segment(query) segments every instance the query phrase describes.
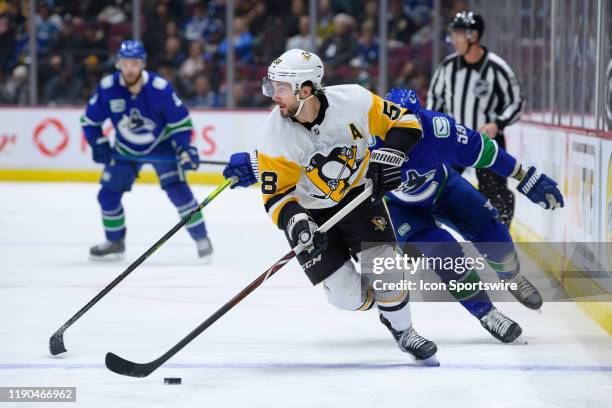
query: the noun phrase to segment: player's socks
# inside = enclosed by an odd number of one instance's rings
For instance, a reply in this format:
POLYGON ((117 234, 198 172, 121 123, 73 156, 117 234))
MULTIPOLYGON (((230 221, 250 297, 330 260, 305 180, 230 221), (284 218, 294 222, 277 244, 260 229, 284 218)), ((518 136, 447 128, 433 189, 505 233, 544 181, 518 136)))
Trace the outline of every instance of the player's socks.
POLYGON ((109 241, 117 241, 124 238, 126 234, 125 217, 124 211, 121 202, 122 193, 109 190, 108 188, 102 187, 98 194, 98 200, 100 204, 102 212, 102 218, 106 239, 109 241))
POLYGON ((116 241, 106 241, 103 243, 94 246, 90 248, 90 259, 95 260, 120 260, 124 258, 125 248, 124 239, 120 239, 116 241))
POLYGON ((542 305, 543 301, 542 297, 536 287, 524 277, 520 273, 520 262, 511 237, 507 229, 498 220, 491 220, 493 222, 485 224, 481 230, 474 239, 474 244, 481 254, 486 255, 488 264, 497 274, 500 279, 504 279, 508 282, 517 284, 517 289, 513 290, 509 289, 510 293, 522 304, 529 309, 538 310, 542 305))
MULTIPOLYGON (((479 319, 488 313, 494 307, 486 291, 478 289, 478 283, 482 280, 475 269, 459 274, 451 267, 445 267, 445 265, 438 265, 441 266, 432 268, 442 281, 448 285, 451 280, 455 280, 462 283, 470 283, 474 289, 464 289, 460 291, 448 290, 461 304, 472 315, 479 319)), ((432 228, 419 231, 412 236, 412 244, 421 251, 424 255, 434 258, 452 258, 458 260, 464 257, 464 252, 460 245, 449 232, 441 228, 432 228)), ((455 265, 461 264, 465 266, 465 262, 454 262, 455 265)))
MULTIPOLYGON (((449 289, 449 291, 469 313, 478 319, 480 319, 485 315, 494 307, 486 291, 478 289, 478 285, 481 279, 476 270, 472 269, 459 279, 455 276, 454 278, 459 282, 467 284, 468 283, 473 284, 474 289, 452 290, 449 289)), ((450 280, 447 274, 442 274, 441 271, 435 271, 447 285, 450 280)))
POLYGON ((504 343, 509 343, 514 341, 521 335, 522 331, 520 325, 509 318, 495 308, 492 308, 487 314, 480 319, 482 326, 492 335, 500 341, 504 343))

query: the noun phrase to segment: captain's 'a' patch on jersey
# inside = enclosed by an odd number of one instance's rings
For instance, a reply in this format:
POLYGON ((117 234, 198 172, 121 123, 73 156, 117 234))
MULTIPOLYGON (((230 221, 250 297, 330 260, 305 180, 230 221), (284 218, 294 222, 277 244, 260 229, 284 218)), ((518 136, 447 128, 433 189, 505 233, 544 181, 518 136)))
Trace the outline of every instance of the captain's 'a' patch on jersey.
POLYGON ((264 205, 268 213, 277 225, 283 208, 295 201, 305 209, 328 208, 339 203, 351 189, 364 183, 370 155, 368 147, 369 136, 374 135, 383 142, 392 127, 421 129, 418 119, 405 109, 381 98, 358 85, 329 86, 319 97, 324 108, 317 122, 308 126, 304 126, 280 115, 277 108, 271 112, 263 129, 257 148, 257 159, 261 176, 264 205))

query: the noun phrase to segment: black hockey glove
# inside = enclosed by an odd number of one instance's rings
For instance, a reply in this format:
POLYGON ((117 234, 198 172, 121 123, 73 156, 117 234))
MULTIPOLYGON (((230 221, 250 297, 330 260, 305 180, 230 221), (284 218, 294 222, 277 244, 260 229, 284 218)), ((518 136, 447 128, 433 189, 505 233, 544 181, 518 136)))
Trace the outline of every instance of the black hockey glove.
POLYGON ((401 184, 401 167, 405 159, 405 153, 394 149, 383 147, 372 151, 370 161, 369 168, 366 177, 372 180, 373 184, 372 201, 379 201, 386 193, 395 189, 401 184))
POLYGON ((291 218, 287 224, 286 232, 294 249, 298 244, 307 251, 312 258, 316 257, 322 253, 326 248, 327 244, 327 233, 317 231, 318 226, 306 213, 298 213, 291 218))

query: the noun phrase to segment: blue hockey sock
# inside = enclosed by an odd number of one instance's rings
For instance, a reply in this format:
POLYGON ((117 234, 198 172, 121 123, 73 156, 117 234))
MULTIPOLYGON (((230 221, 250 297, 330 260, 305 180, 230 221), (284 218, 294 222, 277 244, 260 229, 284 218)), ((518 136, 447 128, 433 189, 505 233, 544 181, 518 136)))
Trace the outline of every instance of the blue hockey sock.
POLYGON ((103 187, 99 192, 98 196, 98 200, 101 206, 102 212, 102 218, 106 239, 110 241, 116 241, 124 238, 126 233, 124 210, 121 203, 121 199, 122 193, 114 192, 103 187))
POLYGON ((480 253, 486 256, 487 261, 490 266, 497 274, 500 279, 509 280, 515 277, 520 271, 520 265, 518 256, 513 243, 512 238, 507 229, 500 221, 494 219, 490 222, 485 224, 479 232, 473 239, 474 245, 480 253))
MULTIPOLYGON (((424 230, 418 231, 411 237, 411 241, 425 256, 435 258, 463 258, 464 254, 461 247, 448 231, 440 228, 431 228, 424 230)), ((486 291, 478 289, 470 290, 448 290, 469 313, 479 319, 488 313, 494 307, 486 291)), ((460 275, 453 269, 444 268, 444 265, 438 265, 442 267, 433 268, 442 281, 447 284, 452 280, 464 283, 471 283, 476 287, 481 280, 476 270, 472 269, 460 275)))
MULTIPOLYGON (((184 182, 180 182, 170 184, 164 187, 166 193, 177 209, 181 218, 190 213, 198 204, 194 197, 192 192, 188 185, 184 182)), ((207 237, 207 233, 203 216, 201 212, 197 212, 186 225, 186 227, 189 233, 194 240, 200 240, 207 237)))

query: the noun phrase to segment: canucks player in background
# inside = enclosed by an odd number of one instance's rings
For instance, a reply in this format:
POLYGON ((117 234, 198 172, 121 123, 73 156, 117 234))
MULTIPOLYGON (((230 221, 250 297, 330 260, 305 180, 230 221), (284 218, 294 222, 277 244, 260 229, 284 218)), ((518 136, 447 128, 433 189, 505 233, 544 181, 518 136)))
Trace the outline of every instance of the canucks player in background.
MULTIPOLYGON (((117 71, 103 78, 89 102, 81 123, 86 138, 92 149, 94 162, 104 165, 98 198, 101 208, 106 241, 89 249, 91 259, 121 259, 125 251, 125 239, 126 231, 124 210, 121 201, 123 193, 130 190, 147 156, 154 155, 158 161, 152 164, 157 174, 161 186, 182 217, 198 205, 186 181, 185 170, 197 170, 199 163, 198 149, 191 145, 192 123, 187 110, 168 81, 154 73, 145 70, 146 53, 143 44, 139 41, 126 40, 121 43, 118 53, 117 71), (116 132, 114 146, 102 132, 102 125, 106 119, 111 119, 116 132), (130 161, 128 156, 139 157, 138 162, 130 161), (159 163, 160 158, 168 157, 168 162, 159 163)), ((212 253, 212 246, 208 237, 202 213, 197 213, 186 226, 189 233, 196 243, 198 255, 208 261, 212 253)))
MULTIPOLYGON (((450 116, 421 108, 414 90, 394 89, 387 95, 387 99, 417 114, 423 130, 421 139, 415 141, 402 167, 402 185, 385 196, 397 240, 401 244, 411 243, 425 255, 431 257, 465 257, 462 248, 448 231, 437 224, 441 222, 450 226, 475 245, 501 279, 516 283, 517 289, 510 291, 519 302, 531 309, 540 309, 543 300, 537 290, 520 272, 519 260, 507 228, 499 221, 497 211, 485 197, 450 167, 455 164, 465 167, 488 168, 504 177, 513 177, 520 181, 517 189, 534 202, 548 209, 563 207, 563 198, 554 181, 530 166, 526 171, 518 161, 485 135, 458 124, 450 116)), ((497 310, 485 291, 450 292, 470 313, 480 320, 482 326, 500 341, 508 343, 519 337, 522 331, 519 325, 497 310)), ((257 181, 249 153, 235 153, 224 171, 224 177, 238 176, 240 180, 236 185, 247 186, 257 181)), ((464 282, 479 282, 480 278, 476 270, 468 271, 459 279, 455 271, 441 268, 434 270, 443 281, 458 280, 464 282)), ((377 148, 382 141, 370 137, 370 148, 377 148)))

